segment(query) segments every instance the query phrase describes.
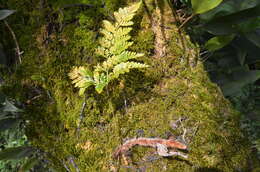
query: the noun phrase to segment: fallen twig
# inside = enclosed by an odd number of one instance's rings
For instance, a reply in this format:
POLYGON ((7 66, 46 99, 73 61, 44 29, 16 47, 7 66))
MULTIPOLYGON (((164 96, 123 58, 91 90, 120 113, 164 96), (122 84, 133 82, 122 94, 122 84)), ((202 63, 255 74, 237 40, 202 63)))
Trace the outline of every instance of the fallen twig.
POLYGON ((173 148, 185 150, 187 149, 187 146, 184 144, 175 140, 171 139, 152 138, 135 138, 127 141, 121 146, 118 148, 116 150, 113 155, 114 158, 117 158, 120 154, 124 154, 125 153, 133 147, 137 145, 144 146, 152 147, 157 148, 157 151, 158 155, 165 157, 170 156, 177 155, 187 158, 187 156, 182 154, 178 152, 172 152, 167 149, 169 148, 173 148))
POLYGON ((16 53, 18 57, 18 58, 20 65, 22 62, 21 58, 21 54, 22 54, 24 53, 20 51, 20 49, 16 36, 14 32, 6 20, 4 20, 4 22, 6 26, 10 32, 12 36, 16 46, 16 53))

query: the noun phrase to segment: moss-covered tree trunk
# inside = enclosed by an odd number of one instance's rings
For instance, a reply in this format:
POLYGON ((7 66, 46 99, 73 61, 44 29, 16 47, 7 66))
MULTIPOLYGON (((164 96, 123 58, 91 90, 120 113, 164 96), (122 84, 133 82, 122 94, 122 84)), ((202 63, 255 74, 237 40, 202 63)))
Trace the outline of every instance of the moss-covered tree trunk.
MULTIPOLYGON (((178 21, 174 9, 167 1, 143 0, 143 4, 135 20, 135 25, 132 33, 134 44, 132 48, 133 51, 145 53, 146 57, 141 59, 152 67, 143 71, 134 70, 108 86, 102 94, 95 93, 94 89, 89 89, 86 94, 86 99, 78 96, 78 90, 74 88, 68 77, 68 73, 74 66, 81 65, 92 66, 103 59, 98 58, 94 52, 97 45, 98 30, 102 19, 111 19, 112 11, 131 2, 107 1, 104 8, 101 1, 94 2, 97 7, 89 7, 68 5, 69 1, 37 1, 33 2, 25 0, 21 2, 10 0, 6 5, 10 8, 18 10, 16 15, 9 19, 18 36, 19 42, 24 53, 22 57, 22 63, 10 77, 6 79, 6 85, 3 90, 11 97, 23 102, 26 112, 24 116, 29 121, 27 131, 29 139, 33 145, 47 153, 46 157, 51 160, 51 165, 59 171, 66 171, 66 167, 72 171, 78 169, 82 171, 122 171, 144 169, 148 171, 174 171, 179 172, 188 171, 249 171, 258 166, 254 161, 249 144, 239 127, 239 115, 223 96, 219 88, 211 82, 201 63, 198 59, 199 48, 190 41, 189 36, 176 28, 178 21), (149 137, 166 138, 170 135, 185 141, 189 149, 186 153, 189 157, 185 160, 181 157, 164 158, 156 156, 154 148, 134 147, 129 158, 113 159, 112 155, 116 148, 129 138, 140 137, 149 137), (178 127, 174 126, 179 118, 185 118, 178 127), (84 101, 86 105, 83 112, 81 112, 84 101), (80 123, 80 117, 83 113, 84 119, 80 123)), ((4 38, 8 39, 8 33, 3 33, 4 38)), ((79 4, 87 2, 79 0, 79 4)))

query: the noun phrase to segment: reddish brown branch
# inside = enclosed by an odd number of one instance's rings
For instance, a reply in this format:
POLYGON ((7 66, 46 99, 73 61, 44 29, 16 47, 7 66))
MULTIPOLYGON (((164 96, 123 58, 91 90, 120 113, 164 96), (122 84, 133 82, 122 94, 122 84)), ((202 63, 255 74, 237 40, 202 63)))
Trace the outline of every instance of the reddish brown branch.
POLYGON ((120 155, 123 154, 129 150, 133 147, 137 145, 144 146, 152 147, 157 148, 157 151, 159 155, 164 156, 180 155, 179 153, 175 152, 169 152, 167 148, 173 148, 185 150, 187 149, 187 146, 184 144, 175 140, 171 139, 152 138, 135 138, 127 141, 122 145, 118 148, 116 150, 113 155, 114 158, 116 158, 120 155))

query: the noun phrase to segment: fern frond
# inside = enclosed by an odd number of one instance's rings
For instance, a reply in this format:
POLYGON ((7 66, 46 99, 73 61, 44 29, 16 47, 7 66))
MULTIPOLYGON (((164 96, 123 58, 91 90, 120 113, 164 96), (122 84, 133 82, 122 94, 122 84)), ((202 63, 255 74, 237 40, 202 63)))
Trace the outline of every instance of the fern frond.
POLYGON ((124 62, 122 63, 121 63, 117 65, 113 68, 113 72, 110 77, 113 79, 116 78, 118 78, 120 74, 124 74, 129 72, 131 70, 129 69, 140 68, 145 68, 149 67, 148 65, 136 62, 124 62))
POLYGON ((124 8, 121 8, 117 11, 119 12, 114 12, 114 14, 116 21, 116 25, 123 26, 130 26, 134 24, 132 21, 131 21, 134 16, 139 8, 141 4, 141 2, 137 3, 132 5, 132 6, 124 8))
POLYGON ((137 68, 145 68, 149 66, 147 65, 135 62, 128 62, 129 60, 138 58, 143 56, 144 54, 134 52, 126 50, 134 43, 130 41, 131 37, 129 34, 132 29, 130 26, 134 24, 131 20, 132 20, 137 11, 141 4, 141 2, 133 5, 129 7, 124 8, 120 8, 119 11, 114 13, 116 21, 113 23, 104 19, 103 24, 103 28, 99 32, 103 34, 103 38, 99 39, 100 46, 96 49, 96 53, 106 58, 106 60, 101 64, 97 64, 94 69, 93 73, 84 67, 77 67, 72 70, 69 74, 73 84, 80 89, 78 94, 83 95, 86 89, 92 85, 94 85, 97 92, 100 93, 103 91, 104 87, 108 85, 111 80, 118 78, 120 74, 128 73, 130 69, 137 68))

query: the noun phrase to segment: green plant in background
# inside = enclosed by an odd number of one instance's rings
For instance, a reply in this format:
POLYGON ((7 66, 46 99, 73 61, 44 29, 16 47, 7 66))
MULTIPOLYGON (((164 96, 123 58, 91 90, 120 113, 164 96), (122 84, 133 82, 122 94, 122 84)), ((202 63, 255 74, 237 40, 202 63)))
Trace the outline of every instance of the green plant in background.
MULTIPOLYGON (((33 148, 29 146, 27 142, 28 142, 24 129, 23 121, 21 117, 21 112, 24 112, 18 108, 10 101, 3 95, 1 93, 0 98, 0 147, 1 145, 0 152, 0 170, 4 172, 7 171, 11 171, 18 168, 19 167, 26 162, 25 158, 31 156, 34 152, 33 148)), ((30 160, 29 158, 28 161, 30 160)))
MULTIPOLYGON (((18 171, 19 169, 24 171, 28 170, 33 166, 28 166, 28 163, 31 162, 30 158, 26 160, 27 157, 31 156, 34 152, 33 148, 28 145, 28 141, 25 132, 22 118, 21 116, 22 110, 16 107, 12 101, 8 100, 6 96, 0 93, 0 149, 0 171, 3 172, 18 171)), ((0 21, 4 20, 16 11, 4 9, 0 11, 0 21)), ((0 64, 5 65, 7 60, 1 43, 0 45, 0 64)))
MULTIPOLYGON (((0 21, 1 21, 5 19, 16 11, 12 10, 2 9, 4 10, 0 10, 0 21)), ((6 58, 1 42, 0 44, 0 64, 2 65, 6 65, 6 58)))
MULTIPOLYGON (((23 129, 19 127, 22 121, 21 116, 21 112, 23 112, 22 110, 18 108, 1 93, 0 94, 0 128, 1 146, 5 148, 6 149, 1 150, 0 153, 0 160, 4 160, 17 159, 24 157, 28 153, 30 148, 25 146, 23 146, 27 140, 23 129), (20 132, 16 129, 19 128, 22 130, 20 132)), ((12 10, 2 9, 4 10, 0 10, 0 20, 4 20, 16 11, 12 10)), ((1 62, 2 62, 6 61, 4 53, 1 48, 0 54, 1 62)))
POLYGON ((199 15, 199 21, 200 25, 199 29, 204 30, 204 35, 199 36, 206 36, 205 48, 211 53, 210 67, 209 71, 212 72, 213 80, 219 84, 225 96, 230 96, 241 93, 243 87, 249 84, 252 84, 260 78, 260 70, 252 66, 260 61, 260 2, 257 0, 251 0, 250 2, 241 0, 231 0, 227 1, 217 0, 208 1, 204 3, 198 0, 191 0, 191 4, 195 15, 199 15))
POLYGON ((44 153, 37 149, 31 146, 25 134, 25 126, 23 118, 22 120, 22 115, 23 111, 15 106, 13 102, 8 100, 4 95, 0 93, 0 172, 8 172, 19 171, 24 172, 33 169, 36 171, 42 170, 47 172, 47 171, 51 170, 47 165, 44 155, 44 153))
POLYGON ((205 63, 208 70, 213 81, 217 83, 221 88, 224 95, 229 97, 233 104, 242 114, 241 126, 248 134, 251 141, 258 150, 258 155, 260 151, 259 136, 259 125, 260 121, 259 114, 260 114, 259 107, 259 87, 256 82, 256 81, 260 79, 260 70, 259 66, 260 60, 260 0, 254 0, 247 1, 241 0, 227 0, 229 1, 215 0, 204 2, 200 0, 191 0, 193 11, 199 18, 200 30, 204 30, 203 34, 198 35, 206 39, 204 47, 211 53, 206 54, 210 57, 205 63))
POLYGON ((149 66, 138 62, 129 61, 129 60, 138 58, 143 56, 144 54, 134 52, 126 50, 134 43, 130 41, 131 37, 129 34, 132 29, 131 27, 134 23, 131 21, 139 8, 142 2, 139 2, 129 7, 123 8, 119 8, 118 12, 114 12, 115 22, 111 23, 110 21, 104 20, 103 23, 104 28, 100 30, 104 36, 99 41, 100 45, 97 49, 97 54, 107 59, 101 64, 96 64, 94 71, 92 71, 86 67, 80 66, 81 67, 76 67, 69 73, 69 77, 73 80, 73 84, 80 89, 79 91, 79 95, 83 95, 86 89, 91 86, 95 86, 95 90, 99 93, 103 92, 104 87, 108 85, 111 81, 118 78, 120 74, 126 73, 135 68, 145 68, 149 66))

